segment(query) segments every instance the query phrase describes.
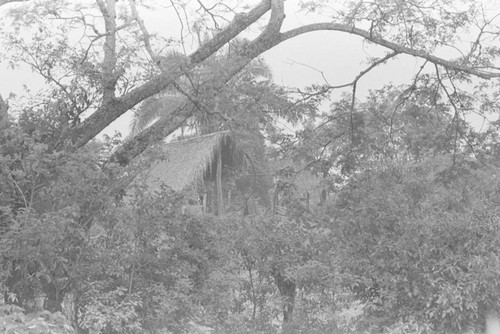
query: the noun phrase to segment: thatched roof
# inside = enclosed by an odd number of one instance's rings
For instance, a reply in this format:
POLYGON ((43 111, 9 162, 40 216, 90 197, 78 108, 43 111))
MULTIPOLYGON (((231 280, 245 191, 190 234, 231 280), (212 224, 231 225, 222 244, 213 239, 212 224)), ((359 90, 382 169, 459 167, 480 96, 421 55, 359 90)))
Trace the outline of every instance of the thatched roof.
POLYGON ((147 172, 147 184, 151 190, 158 189, 162 183, 176 191, 180 191, 197 182, 209 178, 213 175, 216 162, 217 154, 222 153, 223 165, 229 161, 233 152, 233 144, 228 130, 224 132, 219 132, 170 143, 164 144, 161 149, 165 158, 152 164, 151 168, 147 172))

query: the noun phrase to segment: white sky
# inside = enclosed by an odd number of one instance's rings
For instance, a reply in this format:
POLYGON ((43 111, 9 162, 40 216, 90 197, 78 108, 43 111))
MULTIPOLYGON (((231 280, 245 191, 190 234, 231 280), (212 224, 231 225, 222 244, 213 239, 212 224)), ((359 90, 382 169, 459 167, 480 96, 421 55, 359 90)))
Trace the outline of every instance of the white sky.
MULTIPOLYGON (((382 56, 387 50, 383 48, 367 44, 360 38, 340 32, 312 32, 286 41, 262 55, 272 68, 275 82, 290 87, 302 87, 315 83, 325 83, 324 78, 332 85, 337 85, 349 82, 362 70, 366 67, 366 57, 382 56)), ((358 94, 363 95, 370 89, 377 89, 390 82, 397 84, 409 82, 421 65, 423 61, 407 56, 401 56, 375 69, 361 80, 358 85, 358 94)), ((0 94, 6 99, 10 93, 21 93, 24 85, 36 91, 43 84, 43 80, 26 69, 9 70, 6 65, 0 63, 0 94)), ((304 23, 319 22, 326 20, 318 16, 307 18, 302 14, 297 12, 299 0, 286 0, 285 5, 287 15, 282 32, 304 23)), ((118 130, 125 134, 130 122, 130 116, 128 112, 104 131, 111 134, 118 130)), ((164 16, 155 18, 144 18, 150 30, 164 30, 165 21, 169 21, 164 16)), ((500 9, 500 0, 484 0, 497 5, 500 9)), ((0 9, 0 18, 3 13, 0 9)))

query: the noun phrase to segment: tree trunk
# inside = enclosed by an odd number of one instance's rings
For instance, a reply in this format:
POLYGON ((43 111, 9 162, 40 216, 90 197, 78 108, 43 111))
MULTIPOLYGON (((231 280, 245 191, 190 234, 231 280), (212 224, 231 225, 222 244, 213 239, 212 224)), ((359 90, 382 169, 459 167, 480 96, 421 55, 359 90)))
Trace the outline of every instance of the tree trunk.
POLYGON ((5 129, 7 128, 9 124, 8 113, 8 104, 4 101, 2 97, 0 95, 0 131, 5 129))
POLYGON ((216 208, 217 208, 216 212, 218 216, 222 216, 224 213, 223 193, 222 186, 222 163, 221 152, 217 152, 217 165, 215 185, 216 191, 216 208))
POLYGON ((53 284, 49 283, 45 284, 44 283, 43 291, 45 294, 45 298, 43 306, 43 309, 47 310, 53 313, 62 311, 62 304, 64 297, 64 293, 57 291, 57 289, 53 284))
POLYGON ((296 284, 291 280, 283 276, 279 270, 273 270, 273 276, 281 296, 283 305, 282 306, 283 313, 282 330, 282 334, 288 334, 293 333, 293 314, 295 302, 296 290, 296 284))
POLYGON ((116 68, 117 57, 116 56, 116 7, 115 0, 97 0, 98 6, 103 16, 105 25, 106 35, 104 45, 104 59, 102 65, 103 74, 102 78, 103 100, 103 104, 107 105, 109 103, 115 98, 115 92, 116 84, 119 78, 120 74, 119 75, 120 70, 116 68))

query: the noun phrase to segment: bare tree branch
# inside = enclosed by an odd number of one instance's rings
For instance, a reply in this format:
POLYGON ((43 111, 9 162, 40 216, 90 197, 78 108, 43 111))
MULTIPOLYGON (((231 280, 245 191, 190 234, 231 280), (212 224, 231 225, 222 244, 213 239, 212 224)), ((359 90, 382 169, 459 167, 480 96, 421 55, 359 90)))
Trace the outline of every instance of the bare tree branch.
POLYGON ((218 23, 216 19, 217 15, 216 15, 211 11, 215 6, 215 5, 211 8, 207 8, 203 3, 201 0, 197 0, 197 2, 200 6, 211 18, 214 24, 214 26, 217 30, 218 29, 220 28, 218 23))
POLYGON ((393 104, 394 105, 392 115, 390 120, 389 133, 389 140, 391 141, 393 140, 394 126, 394 122, 396 114, 400 108, 404 106, 406 102, 412 95, 416 88, 418 79, 419 79, 421 73, 426 66, 428 62, 426 61, 420 68, 418 72, 414 76, 412 84, 400 94, 396 99, 393 104))
POLYGON ((359 36, 378 45, 383 46, 399 53, 411 55, 420 58, 424 59, 434 64, 440 65, 449 69, 462 72, 485 79, 497 78, 500 77, 500 73, 484 71, 476 68, 464 65, 457 61, 451 61, 432 55, 425 51, 409 48, 387 40, 368 31, 357 28, 351 25, 332 23, 316 23, 314 24, 306 25, 280 34, 280 38, 276 39, 276 45, 283 41, 308 32, 319 31, 340 31, 359 36))
POLYGON ((18 2, 25 2, 28 0, 0 0, 0 6, 2 6, 9 3, 18 2))
POLYGON ((102 65, 103 71, 102 75, 103 93, 103 104, 107 104, 115 98, 115 87, 120 74, 116 67, 116 29, 117 29, 115 20, 116 16, 115 0, 96 0, 96 1, 105 21, 105 32, 106 36, 104 46, 104 59, 102 65))
POLYGON ((376 60, 366 68, 359 73, 352 81, 344 84, 336 85, 330 85, 326 79, 321 71, 319 71, 322 75, 324 80, 327 84, 322 86, 320 90, 311 93, 307 92, 304 92, 299 89, 297 92, 302 95, 302 98, 294 102, 292 108, 297 105, 315 97, 323 95, 333 90, 348 87, 352 87, 351 112, 351 117, 354 109, 356 90, 357 84, 360 79, 376 67, 386 62, 390 59, 395 57, 400 53, 396 52, 392 52, 379 59, 376 60))
POLYGON ((129 0, 129 5, 131 9, 132 17, 137 23, 143 35, 144 47, 145 45, 146 50, 150 56, 152 60, 156 60, 157 59, 157 55, 156 54, 152 49, 150 41, 150 36, 151 36, 146 27, 143 20, 142 19, 139 15, 135 4, 135 0, 129 0))

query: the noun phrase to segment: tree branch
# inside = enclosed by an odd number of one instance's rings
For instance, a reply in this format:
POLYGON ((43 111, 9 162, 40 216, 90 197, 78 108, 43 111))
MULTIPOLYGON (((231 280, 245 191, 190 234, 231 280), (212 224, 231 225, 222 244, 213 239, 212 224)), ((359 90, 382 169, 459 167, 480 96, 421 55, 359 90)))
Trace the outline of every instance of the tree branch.
POLYGON ((332 23, 316 23, 314 24, 307 25, 282 33, 278 43, 305 33, 316 31, 339 31, 344 32, 362 37, 374 43, 392 50, 396 52, 410 55, 427 60, 431 63, 443 66, 451 70, 454 70, 462 72, 485 79, 488 79, 500 77, 500 72, 498 73, 485 71, 463 65, 455 61, 451 61, 432 55, 425 51, 412 49, 408 47, 402 46, 362 29, 357 28, 351 25, 332 23))
POLYGON ((132 17, 137 23, 143 35, 144 45, 146 49, 146 50, 152 59, 152 60, 156 61, 157 57, 156 53, 153 51, 151 46, 150 39, 150 35, 142 19, 139 15, 135 4, 135 0, 129 0, 129 5, 131 10, 132 16, 132 17))
POLYGON ((484 71, 432 55, 422 50, 416 50, 394 43, 374 34, 347 24, 325 23, 319 23, 303 26, 283 33, 279 33, 284 17, 284 0, 262 0, 258 5, 246 14, 237 14, 227 27, 222 30, 210 40, 205 43, 196 51, 189 56, 184 63, 170 69, 108 104, 104 104, 92 115, 74 129, 69 138, 75 146, 80 147, 93 138, 114 120, 146 98, 159 92, 174 82, 181 76, 209 57, 215 52, 271 9, 271 17, 268 24, 262 33, 253 41, 244 45, 243 50, 230 66, 223 69, 222 78, 228 81, 254 58, 282 42, 286 40, 305 33, 322 30, 340 31, 359 36, 367 40, 390 49, 397 53, 402 53, 425 59, 431 63, 443 66, 451 70, 458 71, 486 79, 500 77, 500 73, 484 71))
POLYGON ((0 0, 0 6, 2 6, 9 3, 16 2, 24 2, 27 0, 0 0))
MULTIPOLYGON (((181 108, 174 113, 173 119, 166 119, 158 121, 143 131, 119 148, 110 160, 118 162, 123 165, 127 164, 135 157, 144 151, 150 145, 165 138, 183 124, 187 119, 193 115, 194 110, 183 109, 181 108)), ((246 66, 253 59, 260 54, 269 49, 270 45, 273 45, 273 41, 279 30, 284 19, 283 6, 283 0, 273 0, 273 11, 271 20, 279 20, 279 23, 273 22, 272 28, 266 29, 253 41, 245 45, 243 53, 232 62, 229 66, 225 67, 221 75, 221 80, 218 80, 212 88, 215 92, 220 89, 232 78, 246 66)))
POLYGON ((188 118, 192 116, 194 112, 194 108, 189 109, 185 106, 174 111, 171 117, 160 118, 158 121, 139 133, 130 140, 121 145, 113 154, 110 158, 110 161, 118 163, 124 166, 128 164, 133 158, 137 156, 149 147, 152 143, 160 141, 172 133, 181 126, 188 118))
POLYGON ((105 32, 106 36, 104 46, 104 59, 102 65, 103 71, 102 75, 103 95, 103 104, 107 104, 115 98, 115 88, 119 75, 116 69, 116 20, 115 22, 116 15, 115 0, 96 0, 96 1, 105 21, 105 32))
MULTIPOLYGON (((233 20, 229 24, 229 25, 217 34, 210 40, 206 42, 196 51, 190 56, 190 61, 195 64, 199 63, 206 59, 221 47, 224 45, 253 23, 271 9, 271 0, 262 0, 260 4, 246 14, 236 14, 233 20)), ((282 1, 284 0, 277 0, 282 1)))
POLYGON ((228 26, 217 34, 209 41, 204 44, 187 58, 184 64, 171 68, 167 71, 155 77, 144 84, 132 90, 119 98, 106 101, 90 116, 76 127, 69 133, 67 138, 74 146, 79 147, 84 145, 98 134, 120 116, 146 98, 156 94, 167 87, 174 82, 181 76, 209 57, 215 52, 262 16, 271 9, 271 0, 264 0, 247 14, 237 14, 228 26))

